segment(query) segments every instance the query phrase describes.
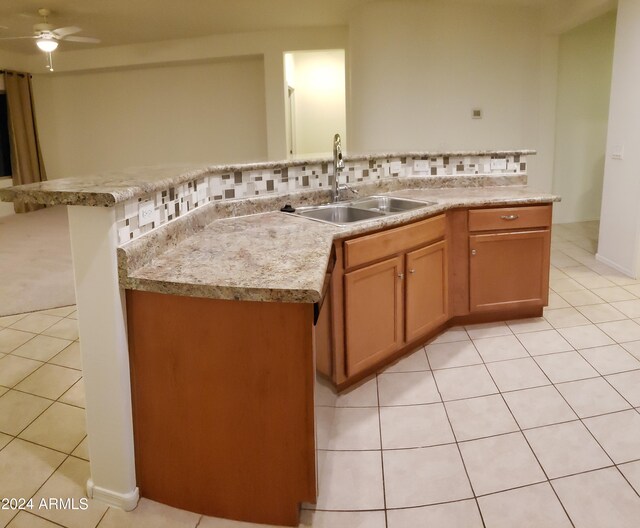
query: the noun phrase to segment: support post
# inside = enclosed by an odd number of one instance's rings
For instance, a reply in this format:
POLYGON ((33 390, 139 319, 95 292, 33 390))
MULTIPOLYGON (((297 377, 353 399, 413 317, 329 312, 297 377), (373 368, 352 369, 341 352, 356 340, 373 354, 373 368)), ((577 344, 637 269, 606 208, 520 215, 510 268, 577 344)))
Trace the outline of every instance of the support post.
POLYGON ((68 206, 81 348, 86 397, 87 430, 90 458, 91 476, 87 484, 88 496, 128 511, 136 507, 139 497, 139 491, 136 485, 129 362, 124 294, 119 285, 116 248, 118 243, 114 208, 68 206))

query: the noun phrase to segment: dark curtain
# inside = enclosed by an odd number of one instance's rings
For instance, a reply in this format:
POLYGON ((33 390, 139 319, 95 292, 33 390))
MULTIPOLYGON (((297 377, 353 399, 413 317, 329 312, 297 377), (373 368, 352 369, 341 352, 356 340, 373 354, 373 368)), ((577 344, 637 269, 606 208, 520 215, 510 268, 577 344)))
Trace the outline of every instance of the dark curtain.
MULTIPOLYGON (((46 181, 46 175, 37 133, 30 75, 16 72, 4 72, 4 78, 8 112, 9 132, 11 143, 11 161, 13 185, 19 185, 46 181)), ((16 213, 28 212, 44 207, 43 205, 13 202, 16 213)))

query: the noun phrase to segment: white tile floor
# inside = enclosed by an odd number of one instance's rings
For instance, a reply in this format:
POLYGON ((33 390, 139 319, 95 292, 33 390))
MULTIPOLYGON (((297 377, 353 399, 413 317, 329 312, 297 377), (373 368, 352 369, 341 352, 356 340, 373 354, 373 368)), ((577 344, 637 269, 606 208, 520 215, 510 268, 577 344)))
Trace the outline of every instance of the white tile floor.
MULTIPOLYGON (((316 506, 305 505, 300 526, 320 528, 415 528, 534 527, 619 528, 640 526, 640 283, 623 276, 594 260, 597 223, 554 225, 550 305, 543 318, 453 329, 337 398, 325 385, 318 388, 320 493, 316 506)), ((0 318, 0 497, 82 498, 89 470, 79 349, 73 307, 0 318)), ((17 513, 0 509, 0 528, 51 527, 85 528, 156 527, 248 528, 256 525, 220 520, 177 510, 143 499, 134 512, 126 513, 91 501, 88 511, 34 509, 17 513)))

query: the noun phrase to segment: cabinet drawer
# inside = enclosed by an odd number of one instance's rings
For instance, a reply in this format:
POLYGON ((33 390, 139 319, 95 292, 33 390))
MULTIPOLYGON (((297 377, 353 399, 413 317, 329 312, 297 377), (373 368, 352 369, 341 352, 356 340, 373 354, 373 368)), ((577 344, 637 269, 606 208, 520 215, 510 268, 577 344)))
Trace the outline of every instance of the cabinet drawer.
POLYGON ((530 228, 547 227, 551 225, 552 209, 552 205, 544 205, 542 206, 518 207, 497 208, 470 210, 468 219, 470 232, 530 228))
POLYGON ((440 215, 435 217, 398 228, 391 229, 374 234, 347 241, 344 245, 345 257, 345 268, 348 269, 384 258, 430 242, 444 237, 445 231, 445 215, 440 215))

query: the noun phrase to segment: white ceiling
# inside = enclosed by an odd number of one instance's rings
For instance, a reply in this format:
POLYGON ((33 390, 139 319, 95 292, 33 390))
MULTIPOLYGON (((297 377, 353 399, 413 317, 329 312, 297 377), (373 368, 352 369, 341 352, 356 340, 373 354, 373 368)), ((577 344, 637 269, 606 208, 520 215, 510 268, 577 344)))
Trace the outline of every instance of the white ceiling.
MULTIPOLYGON (((107 46, 176 39, 224 33, 262 30, 294 27, 340 25, 346 24, 349 11, 372 0, 0 0, 0 25, 9 29, 0 29, 0 37, 27 36, 32 34, 34 24, 41 22, 41 18, 36 14, 39 8, 46 7, 52 11, 48 21, 55 27, 74 25, 84 29, 78 36, 92 36, 100 38, 102 42, 97 46, 107 46)), ((17 40, 0 40, 0 50, 22 53, 37 53, 36 47, 30 39, 17 40)), ((460 0, 466 2, 505 5, 542 6, 554 0, 460 0)), ((60 49, 81 49, 92 45, 73 43, 62 43, 60 49)))

